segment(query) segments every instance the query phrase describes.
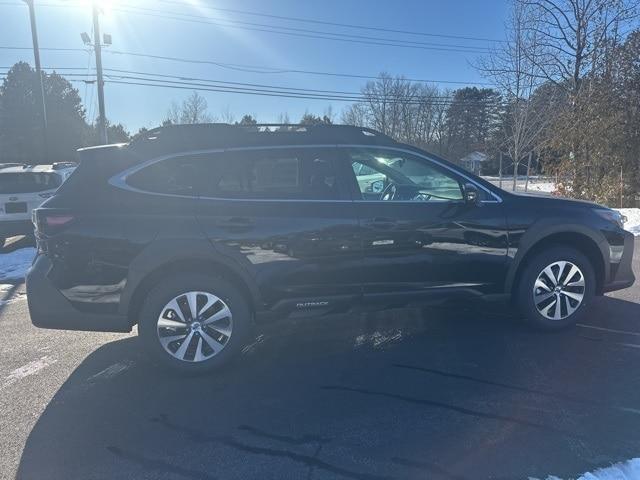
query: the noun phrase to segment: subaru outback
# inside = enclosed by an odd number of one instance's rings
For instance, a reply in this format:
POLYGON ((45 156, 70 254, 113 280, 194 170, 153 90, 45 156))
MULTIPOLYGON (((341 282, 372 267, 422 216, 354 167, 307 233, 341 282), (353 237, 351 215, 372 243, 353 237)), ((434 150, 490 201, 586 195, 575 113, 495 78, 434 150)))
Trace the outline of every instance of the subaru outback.
POLYGON ((572 325, 586 314, 595 296, 632 285, 633 235, 623 229, 623 218, 618 212, 589 202, 509 193, 447 161, 367 128, 347 126, 238 126, 209 124, 159 127, 127 144, 80 149, 80 165, 66 182, 33 215, 38 252, 27 278, 28 302, 33 325, 44 328, 127 332, 137 325, 141 343, 151 357, 184 371, 199 372, 219 367, 239 352, 256 324, 288 318, 475 299, 510 301, 532 325, 551 331, 572 325))

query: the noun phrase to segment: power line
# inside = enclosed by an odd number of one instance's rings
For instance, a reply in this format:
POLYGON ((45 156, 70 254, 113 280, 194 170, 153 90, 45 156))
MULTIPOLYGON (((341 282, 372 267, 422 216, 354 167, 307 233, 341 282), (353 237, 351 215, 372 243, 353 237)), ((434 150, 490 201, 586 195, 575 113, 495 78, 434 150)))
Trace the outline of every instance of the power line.
MULTIPOLYGON (((205 24, 227 28, 231 28, 305 38, 336 41, 358 44, 395 47, 448 52, 482 54, 490 53, 489 48, 452 44, 437 44, 399 39, 348 34, 275 25, 271 25, 227 19, 220 19, 197 15, 186 14, 139 7, 115 7, 111 10, 119 12, 187 22, 205 24)), ((70 5, 42 4, 42 6, 64 8, 70 5)))
MULTIPOLYGON (((334 22, 305 18, 275 15, 249 11, 209 6, 210 5, 199 5, 198 8, 205 8, 211 10, 241 14, 261 17, 316 24, 336 26, 346 28, 404 34, 428 37, 457 39, 475 41, 498 42, 504 42, 504 40, 493 39, 489 38, 446 34, 439 34, 413 31, 407 30, 386 28, 352 24, 334 22)), ((172 0, 156 0, 161 3, 194 7, 191 3, 172 0)))
POLYGON ((324 94, 312 94, 300 92, 282 91, 271 91, 262 89, 220 86, 189 82, 172 81, 132 76, 116 76, 108 75, 107 83, 157 87, 239 94, 272 97, 278 97, 315 100, 359 103, 369 101, 378 101, 392 104, 397 103, 414 105, 423 104, 442 105, 447 106, 453 104, 462 106, 481 105, 491 106, 500 104, 497 99, 476 100, 432 99, 427 96, 422 98, 417 96, 409 100, 405 99, 397 101, 392 97, 386 97, 379 95, 344 96, 324 94), (121 78, 116 81, 112 78, 121 78))
MULTIPOLYGON (((114 55, 121 55, 130 56, 183 63, 212 65, 233 70, 261 74, 295 74, 310 75, 373 80, 379 79, 379 76, 333 72, 273 67, 231 63, 208 60, 192 59, 160 55, 114 50, 109 49, 102 52, 114 55)), ((469 85, 482 85, 491 86, 491 83, 481 82, 411 78, 407 78, 401 75, 403 79, 411 82, 422 83, 435 83, 469 85)), ((80 48, 43 48, 40 50, 88 52, 88 50, 80 48)), ((30 50, 30 47, 20 47, 0 46, 0 49, 30 50)), ((62 70, 63 68, 58 67, 57 70, 62 70)), ((53 67, 45 67, 50 69, 53 67)))
POLYGON ((139 7, 133 7, 127 6, 126 8, 118 7, 112 10, 128 13, 199 23, 209 24, 219 26, 244 29, 299 36, 378 45, 383 45, 412 48, 420 48, 436 50, 469 52, 474 53, 486 53, 490 51, 485 47, 479 47, 466 45, 425 42, 415 41, 393 38, 375 37, 307 29, 275 25, 271 25, 235 20, 214 18, 201 15, 196 15, 139 7))
MULTIPOLYGON (((387 102, 394 99, 393 95, 389 95, 382 93, 369 93, 301 88, 241 82, 224 81, 173 75, 169 75, 110 68, 105 70, 108 79, 129 80, 159 83, 169 87, 173 85, 214 88, 219 92, 234 93, 242 93, 278 95, 293 98, 300 98, 358 102, 374 100, 387 102)), ((450 103, 454 101, 451 96, 433 95, 427 95, 418 93, 412 95, 408 101, 414 103, 450 103)), ((459 105, 494 102, 490 100, 458 100, 454 102, 459 105)), ((66 77, 87 77, 86 73, 65 72, 66 77)))
MULTIPOLYGON (((266 18, 320 25, 334 26, 360 30, 384 32, 433 38, 443 38, 472 41, 498 43, 505 42, 505 40, 492 38, 449 34, 433 33, 400 29, 389 28, 336 22, 306 18, 277 15, 251 11, 218 7, 207 5, 198 5, 198 8, 203 8, 210 10, 266 18)), ((156 0, 160 3, 185 7, 195 7, 192 3, 183 1, 167 0, 156 0)), ((61 4, 43 3, 39 3, 39 6, 54 7, 63 7, 71 5, 78 6, 83 5, 80 3, 75 3, 68 1, 61 4)), ((0 1, 0 5, 22 6, 22 4, 17 2, 0 1)))

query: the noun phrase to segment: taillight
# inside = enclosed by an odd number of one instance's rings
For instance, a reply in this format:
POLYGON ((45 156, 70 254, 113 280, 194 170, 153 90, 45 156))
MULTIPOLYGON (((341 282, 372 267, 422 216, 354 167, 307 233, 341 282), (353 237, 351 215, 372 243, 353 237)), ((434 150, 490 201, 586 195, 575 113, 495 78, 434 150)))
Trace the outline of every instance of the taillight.
POLYGON ((69 223, 75 219, 72 215, 59 215, 49 215, 45 216, 45 221, 47 228, 56 228, 61 227, 69 223))
POLYGON ((75 218, 75 216, 67 212, 51 209, 44 209, 40 208, 33 211, 33 222, 37 231, 46 235, 54 234, 62 230, 73 222, 75 218))

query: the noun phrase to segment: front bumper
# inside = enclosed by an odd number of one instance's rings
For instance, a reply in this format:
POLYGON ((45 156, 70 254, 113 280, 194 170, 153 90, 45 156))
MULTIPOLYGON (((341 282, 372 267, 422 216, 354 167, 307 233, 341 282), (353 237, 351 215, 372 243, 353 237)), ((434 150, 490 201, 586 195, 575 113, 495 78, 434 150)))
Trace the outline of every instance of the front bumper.
POLYGON ((624 247, 620 261, 616 263, 611 263, 609 267, 610 269, 609 281, 603 286, 603 293, 623 289, 632 286, 635 281, 635 277, 633 272, 632 265, 635 238, 633 234, 625 231, 624 238, 624 247))
POLYGON ((26 219, 27 220, 4 220, 0 221, 0 237, 5 238, 14 236, 21 235, 33 234, 34 230, 34 225, 30 220, 26 219))
POLYGON ((89 313, 78 310, 55 288, 47 277, 52 265, 50 259, 44 255, 38 255, 26 276, 27 300, 32 323, 37 327, 51 329, 75 330, 113 332, 131 332, 131 326, 126 316, 122 315, 89 313))

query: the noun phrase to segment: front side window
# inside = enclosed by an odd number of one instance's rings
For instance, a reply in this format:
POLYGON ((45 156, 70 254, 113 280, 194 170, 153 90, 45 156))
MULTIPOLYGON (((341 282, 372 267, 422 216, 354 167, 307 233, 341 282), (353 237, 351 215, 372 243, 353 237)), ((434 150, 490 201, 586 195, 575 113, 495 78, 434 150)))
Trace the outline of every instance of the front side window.
POLYGON ((458 201, 463 199, 462 189, 459 181, 454 175, 422 158, 412 155, 390 150, 364 149, 350 149, 348 153, 359 191, 363 200, 374 200, 435 202, 458 201))

